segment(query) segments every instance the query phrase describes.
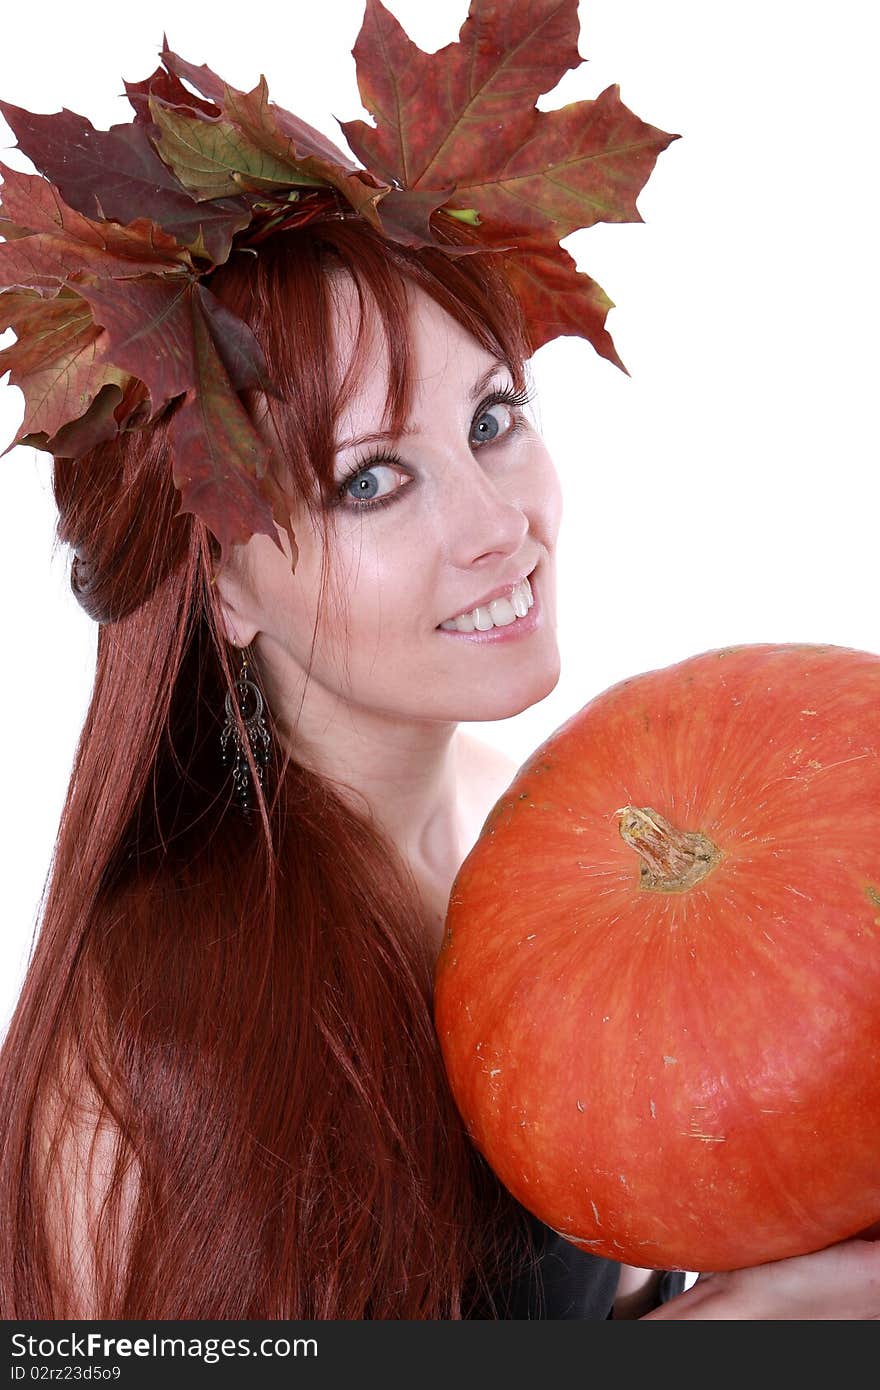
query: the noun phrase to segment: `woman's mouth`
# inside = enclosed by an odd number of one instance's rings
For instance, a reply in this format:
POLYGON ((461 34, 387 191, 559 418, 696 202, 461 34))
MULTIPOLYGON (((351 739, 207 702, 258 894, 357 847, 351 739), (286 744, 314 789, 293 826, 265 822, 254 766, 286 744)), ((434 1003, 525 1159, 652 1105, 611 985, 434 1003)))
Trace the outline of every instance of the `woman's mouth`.
POLYGON ((480 607, 438 626, 437 631, 452 639, 460 638, 475 643, 503 641, 525 636, 534 631, 538 625, 541 616, 540 605, 532 584, 537 568, 514 588, 510 595, 492 601, 487 607, 480 607))

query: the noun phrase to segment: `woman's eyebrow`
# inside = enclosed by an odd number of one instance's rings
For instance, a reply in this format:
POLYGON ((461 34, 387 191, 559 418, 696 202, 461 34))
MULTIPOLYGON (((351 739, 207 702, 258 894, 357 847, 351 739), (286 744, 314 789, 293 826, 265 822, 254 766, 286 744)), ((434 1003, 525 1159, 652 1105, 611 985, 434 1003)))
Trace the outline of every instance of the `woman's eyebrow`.
MULTIPOLYGON (((348 448, 387 441, 393 441, 399 438, 410 437, 419 431, 410 425, 403 428, 398 435, 387 432, 368 432, 346 440, 336 445, 336 452, 339 453, 348 448)), ((495 358, 474 384, 471 391, 471 400, 475 402, 483 392, 499 368, 508 368, 508 364, 500 358, 495 358)))

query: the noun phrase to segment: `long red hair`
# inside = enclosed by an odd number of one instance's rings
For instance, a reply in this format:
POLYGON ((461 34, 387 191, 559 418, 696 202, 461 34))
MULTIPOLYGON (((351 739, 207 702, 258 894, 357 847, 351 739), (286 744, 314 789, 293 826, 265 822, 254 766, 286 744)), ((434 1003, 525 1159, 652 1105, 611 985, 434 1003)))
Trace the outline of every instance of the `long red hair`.
MULTIPOLYGON (((521 1213, 473 1147, 451 1100, 432 1022, 432 962, 418 891, 406 865, 369 814, 274 743, 263 796, 256 785, 255 819, 244 823, 219 758, 219 736, 240 663, 226 641, 214 572, 219 548, 204 525, 179 507, 171 477, 166 414, 148 429, 129 431, 78 461, 56 460, 53 476, 59 538, 74 550, 70 584, 100 628, 94 689, 76 755, 44 897, 38 940, 0 1056, 0 1314, 4 1318, 272 1319, 455 1318, 473 1315, 520 1247, 521 1213)), ((329 268, 345 268, 381 315, 389 346, 391 428, 405 424, 412 388, 405 281, 415 282, 510 367, 519 390, 531 348, 518 304, 492 254, 452 255, 390 243, 357 219, 338 219, 275 235, 255 255, 237 251, 209 277, 212 291, 251 325, 284 392, 269 408, 293 488, 325 530, 339 401, 331 393, 329 268)), ((472 234, 456 225, 447 240, 465 243, 472 234)))

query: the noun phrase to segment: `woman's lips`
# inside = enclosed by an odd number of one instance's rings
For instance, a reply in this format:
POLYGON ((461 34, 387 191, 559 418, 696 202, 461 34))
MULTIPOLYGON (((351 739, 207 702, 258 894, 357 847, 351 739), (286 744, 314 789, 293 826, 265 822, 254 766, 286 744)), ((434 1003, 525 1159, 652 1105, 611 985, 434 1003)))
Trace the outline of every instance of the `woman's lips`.
POLYGON ((500 627, 495 626, 485 631, 462 632, 440 628, 435 629, 442 637, 470 642, 476 644, 494 643, 521 639, 534 632, 540 623, 541 615, 540 595, 535 585, 537 566, 528 577, 532 589, 533 603, 527 614, 521 618, 515 618, 513 622, 500 627))

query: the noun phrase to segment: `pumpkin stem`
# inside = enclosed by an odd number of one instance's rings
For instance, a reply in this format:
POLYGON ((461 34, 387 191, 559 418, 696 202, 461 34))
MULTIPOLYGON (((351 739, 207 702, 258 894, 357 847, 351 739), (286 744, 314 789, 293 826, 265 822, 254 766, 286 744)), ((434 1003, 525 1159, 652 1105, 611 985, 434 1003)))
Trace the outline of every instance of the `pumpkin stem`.
POLYGON ((628 805, 614 812, 620 817, 619 832, 623 840, 637 851, 641 858, 639 887, 648 890, 666 892, 685 892, 708 874, 723 856, 723 852, 703 832, 679 830, 652 808, 628 805))

